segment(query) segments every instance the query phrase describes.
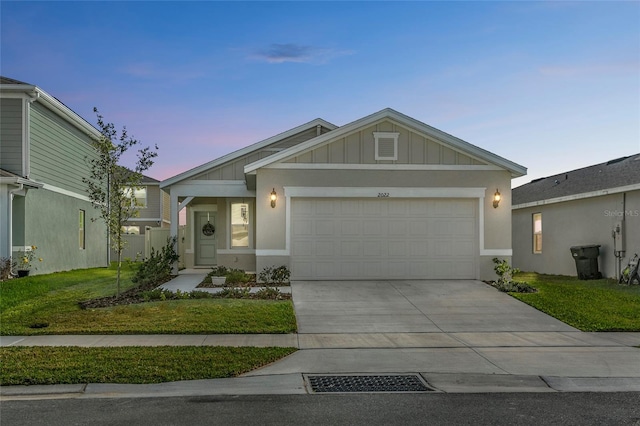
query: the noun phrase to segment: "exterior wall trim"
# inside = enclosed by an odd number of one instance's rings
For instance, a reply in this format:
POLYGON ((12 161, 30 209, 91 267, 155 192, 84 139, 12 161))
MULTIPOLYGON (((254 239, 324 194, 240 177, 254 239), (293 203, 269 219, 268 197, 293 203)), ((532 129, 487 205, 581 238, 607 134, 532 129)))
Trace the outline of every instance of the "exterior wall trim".
POLYGON ((636 190, 640 190, 640 183, 619 187, 600 190, 560 197, 518 204, 512 206, 512 210, 520 209, 539 206, 570 201, 596 197, 619 193, 632 191, 636 190))
POLYGON ((43 184, 43 189, 71 197, 82 200, 82 201, 91 202, 91 201, 88 196, 82 195, 65 189, 61 188, 48 184, 43 184))
POLYGON ((484 234, 484 203, 486 188, 466 188, 462 187, 452 188, 398 188, 338 187, 300 187, 284 186, 284 192, 286 200, 285 219, 285 249, 270 249, 256 250, 256 256, 290 256, 291 238, 291 212, 292 198, 300 197, 321 198, 476 198, 478 202, 478 234, 479 256, 512 256, 512 249, 486 249, 484 234), (389 194, 383 197, 379 194, 389 194))
POLYGON ((330 163, 277 163, 263 167, 269 169, 289 169, 320 170, 390 170, 413 171, 498 171, 503 169, 494 165, 444 165, 404 164, 352 164, 330 163))

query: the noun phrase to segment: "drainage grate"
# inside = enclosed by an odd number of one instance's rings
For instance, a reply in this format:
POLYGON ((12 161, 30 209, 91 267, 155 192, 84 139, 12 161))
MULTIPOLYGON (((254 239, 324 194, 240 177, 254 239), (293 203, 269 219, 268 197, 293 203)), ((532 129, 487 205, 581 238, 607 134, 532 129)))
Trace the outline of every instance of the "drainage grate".
POLYGON ((418 392, 433 391, 415 374, 409 375, 312 375, 308 375, 307 377, 312 390, 317 393, 332 392, 418 392))

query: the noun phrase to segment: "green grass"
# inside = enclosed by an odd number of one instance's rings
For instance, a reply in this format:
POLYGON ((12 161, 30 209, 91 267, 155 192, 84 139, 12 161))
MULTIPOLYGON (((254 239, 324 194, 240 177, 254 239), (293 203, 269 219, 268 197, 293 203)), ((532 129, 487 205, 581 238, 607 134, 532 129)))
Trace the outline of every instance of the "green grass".
MULTIPOLYGON (((110 268, 97 268, 16 279, 0 283, 0 335, 83 334, 160 334, 275 333, 288 333, 296 331, 295 315, 291 301, 213 299, 193 299, 165 301, 82 310, 77 303, 81 301, 115 294, 115 270, 110 268)), ((130 280, 134 271, 125 267, 123 272, 122 290, 130 288, 134 285, 130 280)))
POLYGON ((583 331, 640 331, 640 286, 621 286, 614 281, 606 279, 596 280, 579 280, 574 277, 547 275, 532 273, 520 273, 514 278, 519 281, 526 281, 537 289, 537 293, 522 294, 518 293, 511 293, 512 296, 566 323, 583 331))
POLYGON ((95 348, 71 347, 14 347, 0 348, 0 385, 72 384, 87 383, 157 383, 182 380, 191 380, 233 377, 275 361, 294 352, 296 348, 216 347, 117 347, 95 348))

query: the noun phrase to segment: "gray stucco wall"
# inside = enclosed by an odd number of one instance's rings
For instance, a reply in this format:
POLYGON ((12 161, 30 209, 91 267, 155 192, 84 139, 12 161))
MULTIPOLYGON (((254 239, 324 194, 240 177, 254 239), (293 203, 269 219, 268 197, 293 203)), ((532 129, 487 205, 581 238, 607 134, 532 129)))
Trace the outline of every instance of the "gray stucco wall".
POLYGON ((23 100, 16 98, 2 98, 0 101, 0 168, 11 172, 20 176, 24 176, 22 169, 22 148, 23 100))
MULTIPOLYGON (((640 252, 640 191, 629 192, 582 199, 513 210, 513 265, 525 271, 577 276, 575 262, 570 252, 570 246, 600 244, 599 269, 605 277, 614 277, 617 261, 614 256, 612 232, 615 223, 624 220, 625 224, 627 257, 640 252), (532 218, 533 213, 542 213, 542 254, 533 254, 532 218)), ((628 257, 623 260, 623 265, 627 263, 628 257)))
POLYGON ((35 262, 36 270, 32 269, 32 274, 40 274, 66 270, 79 269, 94 267, 102 267, 107 265, 107 241, 104 223, 101 219, 91 221, 98 218, 98 213, 89 202, 43 189, 29 190, 26 197, 14 197, 14 246, 37 245, 37 256, 43 258, 43 262, 35 262), (84 251, 79 248, 79 209, 85 210, 85 229, 86 245, 84 251), (24 224, 19 221, 20 214, 15 214, 24 210, 24 224))

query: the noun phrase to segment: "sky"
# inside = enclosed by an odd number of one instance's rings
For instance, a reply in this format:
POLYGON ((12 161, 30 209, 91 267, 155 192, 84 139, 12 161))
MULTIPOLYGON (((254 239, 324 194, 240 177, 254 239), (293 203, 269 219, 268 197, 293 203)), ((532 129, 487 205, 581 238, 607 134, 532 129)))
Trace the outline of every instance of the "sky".
POLYGON ((385 2, 268 2, 174 2, 170 1, 78 2, 0 2, 0 74, 35 85, 54 96, 95 126, 95 106, 108 122, 127 129, 144 146, 157 144, 159 156, 147 175, 162 180, 319 117, 339 126, 389 107, 528 168, 528 176, 512 180, 515 187, 536 179, 640 152, 640 2, 517 1, 385 2))

